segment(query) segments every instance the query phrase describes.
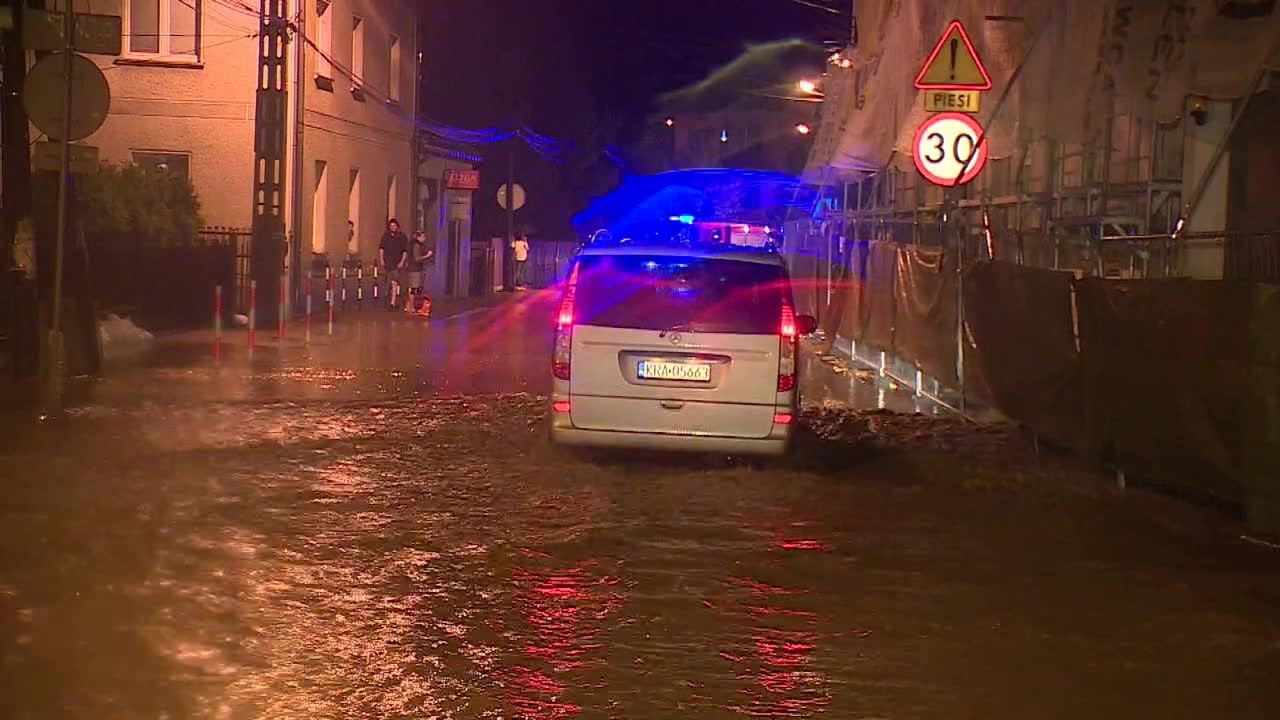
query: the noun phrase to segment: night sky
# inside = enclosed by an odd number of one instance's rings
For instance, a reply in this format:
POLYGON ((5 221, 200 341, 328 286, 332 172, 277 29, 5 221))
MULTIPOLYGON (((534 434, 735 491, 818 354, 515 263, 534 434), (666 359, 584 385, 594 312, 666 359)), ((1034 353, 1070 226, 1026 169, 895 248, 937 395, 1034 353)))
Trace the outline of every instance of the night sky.
MULTIPOLYGON (((571 133, 578 122, 572 115, 587 111, 609 116, 630 127, 642 119, 655 95, 696 82, 717 66, 734 59, 748 44, 780 39, 848 40, 848 14, 835 15, 791 0, 467 0, 463 2, 431 3, 423 17, 424 80, 422 110, 433 119, 465 127, 493 127, 519 116, 538 131, 551 136, 571 133)), ((849 3, 836 0, 818 1, 847 11, 849 3)))
MULTIPOLYGON (((749 45, 783 39, 847 42, 850 25, 847 0, 815 0, 847 11, 836 15, 793 0, 456 0, 423 5, 421 45, 424 54, 421 111, 429 119, 469 129, 502 126, 517 120, 567 146, 586 147, 603 143, 619 148, 624 163, 641 151, 634 145, 658 95, 698 82, 716 68, 736 59, 749 45)), ((566 238, 574 232, 568 218, 616 186, 623 175, 617 166, 598 153, 582 152, 597 164, 583 170, 576 161, 552 164, 516 146, 517 180, 529 193, 529 203, 517 216, 517 224, 530 232, 532 239, 566 238)), ((507 147, 482 148, 488 160, 481 164, 482 185, 475 211, 477 237, 505 235, 505 216, 491 199, 505 180, 507 147)))

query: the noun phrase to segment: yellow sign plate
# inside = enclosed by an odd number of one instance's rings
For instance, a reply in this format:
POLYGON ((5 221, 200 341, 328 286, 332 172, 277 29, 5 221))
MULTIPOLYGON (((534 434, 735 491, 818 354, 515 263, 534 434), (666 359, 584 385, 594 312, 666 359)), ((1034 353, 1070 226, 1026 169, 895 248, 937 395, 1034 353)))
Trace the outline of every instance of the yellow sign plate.
POLYGON ((953 112, 978 113, 980 106, 980 92, 971 90, 923 90, 922 94, 924 98, 924 109, 929 112, 953 112))

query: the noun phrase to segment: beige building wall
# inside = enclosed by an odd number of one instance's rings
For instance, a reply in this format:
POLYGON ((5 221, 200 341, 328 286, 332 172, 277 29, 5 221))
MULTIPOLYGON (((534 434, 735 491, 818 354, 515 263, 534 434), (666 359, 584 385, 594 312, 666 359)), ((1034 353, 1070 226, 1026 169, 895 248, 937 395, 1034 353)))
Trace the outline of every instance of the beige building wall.
POLYGON ((333 14, 324 33, 315 0, 307 0, 307 34, 319 47, 307 47, 304 66, 304 115, 302 217, 300 235, 303 252, 322 253, 335 263, 348 256, 347 220, 356 221, 356 250, 366 265, 375 259, 378 243, 390 215, 399 219, 406 234, 413 231, 412 189, 414 182, 413 148, 416 87, 416 4, 411 0, 331 0, 324 12, 333 14), (360 18, 364 53, 358 58, 352 54, 356 50, 354 20, 360 18), (392 35, 399 37, 399 68, 392 78, 392 35), (352 172, 358 173, 359 201, 351 201, 352 172), (398 86, 398 101, 391 86, 398 86), (320 167, 325 168, 322 188, 320 167), (317 189, 323 196, 317 203, 317 189))
MULTIPOLYGON (((287 203, 301 201, 300 226, 293 232, 294 212, 285 207, 286 226, 299 238, 305 267, 310 252, 322 252, 335 262, 347 256, 347 219, 356 219, 358 250, 367 263, 372 260, 390 211, 401 218, 407 233, 412 231, 413 148, 416 93, 416 3, 412 0, 333 0, 322 5, 331 16, 327 34, 321 34, 318 0, 289 0, 291 17, 301 2, 306 10, 301 78, 294 67, 295 47, 290 48, 289 120, 294 116, 296 82, 300 81, 304 103, 300 192, 293 196, 295 129, 287 129, 287 203), (362 20, 363 52, 359 60, 353 55, 354 18, 362 20), (317 162, 325 166, 325 195, 316 212, 317 162), (351 171, 359 170, 359 202, 349 203, 351 171), (399 37, 399 68, 393 81, 391 36, 399 37), (363 90, 358 99, 352 87, 363 90)), ((111 112, 102 128, 83 142, 99 147, 104 161, 133 162, 142 152, 185 156, 207 225, 249 228, 252 222, 254 127, 258 40, 256 17, 219 2, 200 0, 200 54, 173 52, 192 33, 179 26, 182 20, 166 15, 174 5, 161 0, 161 53, 131 52, 131 3, 118 0, 76 0, 76 10, 124 16, 124 52, 120 58, 93 56, 106 75, 112 94, 111 112)))
MULTIPOLYGON (((110 112, 102 128, 82 142, 99 147, 102 160, 120 163, 133 161, 139 153, 175 154, 188 157, 190 177, 197 190, 206 224, 247 228, 251 221, 254 107, 257 41, 253 36, 257 28, 254 18, 236 12, 223 5, 205 0, 202 4, 201 53, 197 55, 130 52, 129 18, 125 16, 124 54, 120 57, 92 56, 107 77, 112 99, 110 112)), ((118 0, 76 0, 76 10, 104 14, 128 13, 129 5, 118 0)), ((177 43, 190 35, 174 27, 177 43)), ((166 38, 168 50, 178 49, 170 38, 166 38)))

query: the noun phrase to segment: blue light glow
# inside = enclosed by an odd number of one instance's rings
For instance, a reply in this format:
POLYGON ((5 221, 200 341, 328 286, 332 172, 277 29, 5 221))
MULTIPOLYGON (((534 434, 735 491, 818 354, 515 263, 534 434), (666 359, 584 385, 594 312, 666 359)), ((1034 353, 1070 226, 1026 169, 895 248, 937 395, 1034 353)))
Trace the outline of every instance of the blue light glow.
POLYGON ((627 175, 617 190, 597 199, 573 218, 574 224, 585 232, 606 226, 620 232, 665 221, 693 224, 693 219, 777 227, 789 209, 811 212, 817 192, 815 187, 794 176, 773 172, 728 168, 678 170, 654 175, 627 175))

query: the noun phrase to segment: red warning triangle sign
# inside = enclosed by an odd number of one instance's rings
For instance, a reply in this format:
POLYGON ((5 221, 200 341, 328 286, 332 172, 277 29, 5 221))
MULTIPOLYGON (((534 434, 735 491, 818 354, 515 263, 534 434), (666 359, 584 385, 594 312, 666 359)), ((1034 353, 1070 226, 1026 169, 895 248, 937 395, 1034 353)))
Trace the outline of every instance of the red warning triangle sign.
POLYGON ((958 90, 990 90, 993 83, 960 20, 953 20, 947 27, 925 62, 915 80, 915 87, 919 89, 958 90))

